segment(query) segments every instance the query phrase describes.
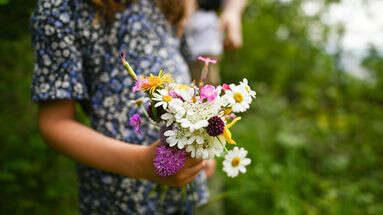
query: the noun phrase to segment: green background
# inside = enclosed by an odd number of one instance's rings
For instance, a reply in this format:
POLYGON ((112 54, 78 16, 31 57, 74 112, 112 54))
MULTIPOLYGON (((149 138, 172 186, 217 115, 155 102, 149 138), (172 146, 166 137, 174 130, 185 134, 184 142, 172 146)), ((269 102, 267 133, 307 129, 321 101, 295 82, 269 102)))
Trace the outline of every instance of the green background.
MULTIPOLYGON (((234 179, 225 178, 225 190, 220 194, 212 197, 210 205, 219 200, 225 200, 224 209, 227 214, 331 214, 383 214, 383 75, 383 57, 372 47, 362 64, 368 73, 368 79, 361 80, 349 75, 338 63, 343 50, 339 47, 334 55, 324 51, 330 28, 322 23, 319 16, 306 17, 301 8, 302 0, 293 0, 288 3, 272 0, 252 0, 247 8, 244 18, 244 46, 241 50, 226 54, 221 65, 223 80, 229 83, 247 77, 257 92, 257 97, 251 110, 233 130, 238 144, 247 148, 252 161, 247 173, 234 179), (316 25, 319 30, 314 39, 309 33, 310 27, 316 25), (279 36, 280 29, 284 29, 284 37, 279 36)), ((45 145, 38 133, 36 122, 36 105, 31 101, 29 92, 33 65, 33 54, 30 42, 29 17, 35 2, 28 0, 0 0, 0 111, 0 214, 78 214, 75 168, 74 162, 56 153, 45 145)), ((340 40, 344 29, 340 26, 336 31, 340 40)))

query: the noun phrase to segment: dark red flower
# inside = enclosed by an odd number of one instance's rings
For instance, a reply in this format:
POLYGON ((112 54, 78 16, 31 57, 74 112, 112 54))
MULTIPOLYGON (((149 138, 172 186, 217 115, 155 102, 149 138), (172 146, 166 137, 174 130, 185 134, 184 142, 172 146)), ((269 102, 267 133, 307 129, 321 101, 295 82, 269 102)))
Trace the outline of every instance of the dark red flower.
POLYGON ((223 133, 225 124, 224 123, 222 119, 218 116, 212 116, 208 121, 209 124, 207 128, 207 133, 211 136, 217 136, 223 133))

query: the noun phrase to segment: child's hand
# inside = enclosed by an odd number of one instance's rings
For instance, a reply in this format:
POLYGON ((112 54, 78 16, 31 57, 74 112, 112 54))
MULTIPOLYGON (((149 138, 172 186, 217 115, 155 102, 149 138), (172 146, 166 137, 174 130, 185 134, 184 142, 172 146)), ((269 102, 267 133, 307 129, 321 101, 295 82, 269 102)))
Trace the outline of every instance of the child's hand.
POLYGON ((147 179, 153 181, 157 183, 174 187, 181 187, 191 182, 200 172, 202 170, 206 167, 206 161, 198 159, 188 158, 186 162, 184 167, 176 174, 172 176, 166 177, 161 177, 156 175, 154 170, 153 163, 153 159, 155 155, 157 146, 160 144, 160 141, 156 141, 155 143, 147 147, 141 158, 142 162, 142 169, 141 178, 147 179))
POLYGON ((207 160, 206 163, 205 172, 207 177, 209 178, 213 176, 216 170, 216 161, 213 159, 209 160, 207 160))

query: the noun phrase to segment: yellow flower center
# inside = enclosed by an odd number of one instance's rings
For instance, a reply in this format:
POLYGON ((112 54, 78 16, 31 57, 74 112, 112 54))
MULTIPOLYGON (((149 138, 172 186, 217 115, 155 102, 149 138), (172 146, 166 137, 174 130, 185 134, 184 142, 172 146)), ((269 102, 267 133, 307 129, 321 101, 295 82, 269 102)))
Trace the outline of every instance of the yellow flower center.
POLYGON ((162 98, 164 102, 170 102, 172 99, 172 97, 168 95, 164 95, 162 98))
POLYGON ((149 90, 151 94, 152 93, 157 89, 155 88, 161 87, 165 84, 171 83, 172 82, 172 78, 170 74, 166 74, 161 70, 157 76, 151 74, 150 76, 145 78, 146 79, 146 83, 143 84, 142 89, 147 90, 149 90))
POLYGON ((243 100, 244 99, 242 94, 238 92, 234 93, 233 96, 234 100, 238 103, 241 103, 243 100))
POLYGON ((240 158, 238 157, 234 157, 231 162, 231 164, 233 167, 237 167, 240 163, 240 158))
POLYGON ((197 98, 195 97, 193 97, 192 100, 193 103, 196 103, 197 102, 197 98))
POLYGON ((227 115, 228 115, 232 112, 232 108, 227 108, 224 110, 224 114, 227 115))

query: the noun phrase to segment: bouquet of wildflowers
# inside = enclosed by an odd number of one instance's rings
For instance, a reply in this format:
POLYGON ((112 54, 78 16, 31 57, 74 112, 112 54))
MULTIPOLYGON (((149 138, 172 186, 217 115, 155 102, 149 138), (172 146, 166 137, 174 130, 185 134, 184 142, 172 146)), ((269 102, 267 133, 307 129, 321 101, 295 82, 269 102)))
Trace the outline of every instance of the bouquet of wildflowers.
MULTIPOLYGON (((249 87, 247 79, 245 79, 237 85, 233 84, 225 84, 215 87, 204 83, 207 75, 209 63, 216 63, 216 60, 202 57, 198 57, 205 63, 198 86, 194 83, 187 85, 183 85, 174 83, 170 74, 166 74, 162 70, 156 75, 138 77, 128 63, 123 53, 121 55, 121 61, 124 67, 135 81, 133 92, 141 91, 145 92, 150 101, 146 109, 147 114, 153 123, 161 128, 161 136, 162 144, 158 147, 153 163, 157 175, 162 176, 170 176, 176 174, 184 165, 187 156, 199 159, 212 159, 218 156, 224 156, 223 169, 229 177, 235 177, 241 172, 246 173, 246 166, 250 164, 250 159, 246 157, 247 151, 243 148, 238 148, 229 129, 240 120, 235 114, 243 112, 250 108, 250 104, 257 94, 249 87), (235 146, 230 151, 228 146, 235 146)), ((134 126, 137 132, 140 132, 139 128, 140 124, 140 116, 137 113, 130 118, 130 124, 134 126)))

